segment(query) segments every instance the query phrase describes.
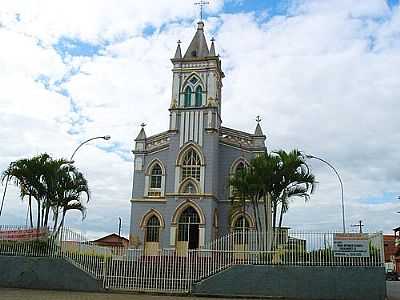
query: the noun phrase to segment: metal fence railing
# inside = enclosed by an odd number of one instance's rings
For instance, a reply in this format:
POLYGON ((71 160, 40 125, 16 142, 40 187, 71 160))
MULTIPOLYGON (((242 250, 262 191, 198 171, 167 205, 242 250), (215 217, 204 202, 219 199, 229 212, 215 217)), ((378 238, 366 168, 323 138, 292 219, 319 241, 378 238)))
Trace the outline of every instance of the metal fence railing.
POLYGON ((99 279, 103 278, 105 262, 107 259, 111 258, 112 254, 116 252, 113 248, 99 246, 91 242, 82 234, 74 232, 68 228, 61 231, 60 240, 60 256, 81 269, 91 274, 99 279))
POLYGON ((351 233, 345 234, 337 232, 310 232, 285 229, 287 230, 277 230, 268 234, 263 232, 251 231, 237 231, 209 243, 203 247, 198 251, 208 252, 217 257, 228 252, 235 263, 248 264, 276 264, 291 265, 314 266, 382 266, 384 262, 383 251, 383 233, 363 234, 351 233))
POLYGON ((0 255, 40 256, 61 257, 98 279, 103 280, 104 288, 138 291, 171 292, 185 293, 190 291, 193 284, 233 265, 255 264, 260 265, 282 265, 332 267, 380 267, 384 265, 383 248, 383 233, 365 234, 345 234, 337 232, 305 232, 285 229, 267 233, 252 231, 237 231, 206 244, 202 248, 182 251, 182 249, 162 249, 146 251, 146 243, 142 249, 113 248, 98 246, 91 242, 83 235, 66 228, 61 231, 57 236, 45 228, 39 230, 18 226, 0 226, 0 255))
POLYGON ((11 225, 0 225, 0 255, 23 256, 40 256, 53 257, 58 255, 59 243, 49 232, 48 228, 42 228, 36 229, 25 226, 11 225))
POLYGON ((160 250, 158 254, 149 256, 145 254, 143 249, 128 249, 124 257, 113 257, 109 262, 104 279, 104 287, 108 289, 115 289, 153 292, 160 291, 167 292, 184 293, 189 292, 194 279, 193 272, 194 262, 186 257, 179 256, 174 249, 166 249, 160 250))
POLYGON ((65 259, 84 271, 99 279, 103 279, 105 260, 109 259, 113 254, 117 254, 122 251, 120 247, 113 248, 98 246, 88 240, 84 235, 74 232, 68 228, 64 228, 58 233, 51 232, 48 228, 41 228, 37 229, 24 226, 9 226, 0 225, 0 255, 22 256, 41 257, 60 257, 65 259))

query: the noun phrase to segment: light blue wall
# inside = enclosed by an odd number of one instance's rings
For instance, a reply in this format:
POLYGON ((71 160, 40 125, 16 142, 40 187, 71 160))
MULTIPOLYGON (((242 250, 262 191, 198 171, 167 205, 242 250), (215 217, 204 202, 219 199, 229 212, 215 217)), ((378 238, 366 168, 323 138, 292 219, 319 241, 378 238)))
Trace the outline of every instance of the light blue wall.
MULTIPOLYGON (((213 237, 213 225, 214 211, 217 207, 218 215, 219 237, 229 233, 230 229, 230 222, 231 206, 228 182, 232 164, 239 158, 244 158, 248 161, 255 157, 255 153, 242 150, 238 148, 220 143, 220 137, 218 131, 206 131, 204 133, 202 150, 205 157, 205 172, 204 193, 213 196, 199 199, 192 197, 201 208, 206 218, 205 235, 205 242, 210 241, 213 237)), ((139 202, 132 202, 131 209, 131 235, 139 237, 143 244, 144 238, 144 231, 140 227, 140 223, 144 215, 153 208, 160 212, 163 217, 165 223, 165 227, 161 232, 160 239, 161 247, 171 248, 170 241, 170 228, 173 216, 176 209, 186 199, 167 195, 164 201, 155 201, 151 200, 139 202)), ((179 132, 171 132, 169 135, 169 144, 167 148, 144 156, 144 171, 135 171, 134 178, 133 199, 139 199, 143 198, 145 185, 144 178, 145 171, 150 163, 156 158, 162 162, 166 170, 166 183, 165 194, 173 194, 175 191, 175 172, 176 160, 180 150, 179 143, 179 132)))

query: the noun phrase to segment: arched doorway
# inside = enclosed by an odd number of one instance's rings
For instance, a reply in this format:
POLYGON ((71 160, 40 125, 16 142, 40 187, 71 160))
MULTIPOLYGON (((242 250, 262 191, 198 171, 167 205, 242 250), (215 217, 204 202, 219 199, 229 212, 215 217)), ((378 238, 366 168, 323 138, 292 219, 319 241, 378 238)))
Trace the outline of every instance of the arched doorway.
POLYGON ((156 215, 152 215, 148 220, 146 225, 145 228, 145 243, 144 247, 145 251, 145 255, 158 255, 160 246, 159 244, 160 240, 160 222, 156 215))
POLYGON ((186 249, 195 249, 199 248, 199 226, 201 222, 200 217, 196 210, 191 206, 189 206, 182 212, 179 218, 178 223, 177 246, 179 250, 183 251, 186 249))
POLYGON ((250 223, 245 214, 239 214, 234 220, 232 224, 232 230, 234 238, 234 250, 236 251, 235 256, 234 254, 235 259, 242 260, 249 258, 245 251, 249 250, 249 238, 248 234, 250 227, 250 223))
POLYGON ((247 244, 248 242, 248 238, 247 234, 249 230, 250 225, 248 220, 247 219, 244 215, 241 215, 235 220, 233 230, 235 234, 235 240, 236 244, 247 244))

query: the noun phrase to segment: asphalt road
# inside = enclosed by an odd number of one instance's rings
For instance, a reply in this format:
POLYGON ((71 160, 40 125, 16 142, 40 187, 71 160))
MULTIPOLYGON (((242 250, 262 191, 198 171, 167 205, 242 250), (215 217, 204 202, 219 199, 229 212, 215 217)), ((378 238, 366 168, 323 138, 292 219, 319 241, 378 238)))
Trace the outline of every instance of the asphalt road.
POLYGON ((388 300, 400 300, 400 281, 387 281, 387 292, 388 300))

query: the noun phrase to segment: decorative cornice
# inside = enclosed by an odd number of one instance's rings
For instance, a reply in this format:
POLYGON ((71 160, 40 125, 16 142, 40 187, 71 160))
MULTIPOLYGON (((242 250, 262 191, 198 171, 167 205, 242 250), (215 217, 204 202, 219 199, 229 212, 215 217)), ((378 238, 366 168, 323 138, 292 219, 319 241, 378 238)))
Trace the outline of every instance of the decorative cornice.
POLYGON ((221 127, 220 143, 221 143, 235 147, 237 147, 240 149, 245 149, 251 152, 262 152, 265 150, 265 146, 260 146, 259 140, 265 138, 241 131, 225 127, 221 127))
POLYGON ((216 110, 219 108, 217 107, 211 106, 202 105, 204 106, 192 107, 183 107, 169 108, 169 111, 180 111, 197 110, 216 110))
POLYGON ((155 147, 151 149, 143 151, 138 151, 132 150, 132 153, 136 155, 140 154, 143 155, 152 154, 160 152, 165 150, 169 148, 169 144, 165 144, 167 145, 162 145, 158 147, 155 147))
POLYGON ((189 58, 181 58, 183 59, 173 58, 172 57, 171 62, 176 63, 195 63, 203 61, 220 61, 219 56, 207 56, 207 57, 189 58))
POLYGON ((211 198, 215 200, 217 200, 217 198, 215 195, 211 194, 201 193, 203 194, 192 194, 174 193, 166 193, 165 196, 166 197, 186 198, 211 198))
POLYGON ((135 202, 139 202, 152 203, 150 202, 157 203, 165 203, 168 201, 164 198, 166 197, 145 197, 141 198, 133 198, 129 201, 133 203, 135 202))

